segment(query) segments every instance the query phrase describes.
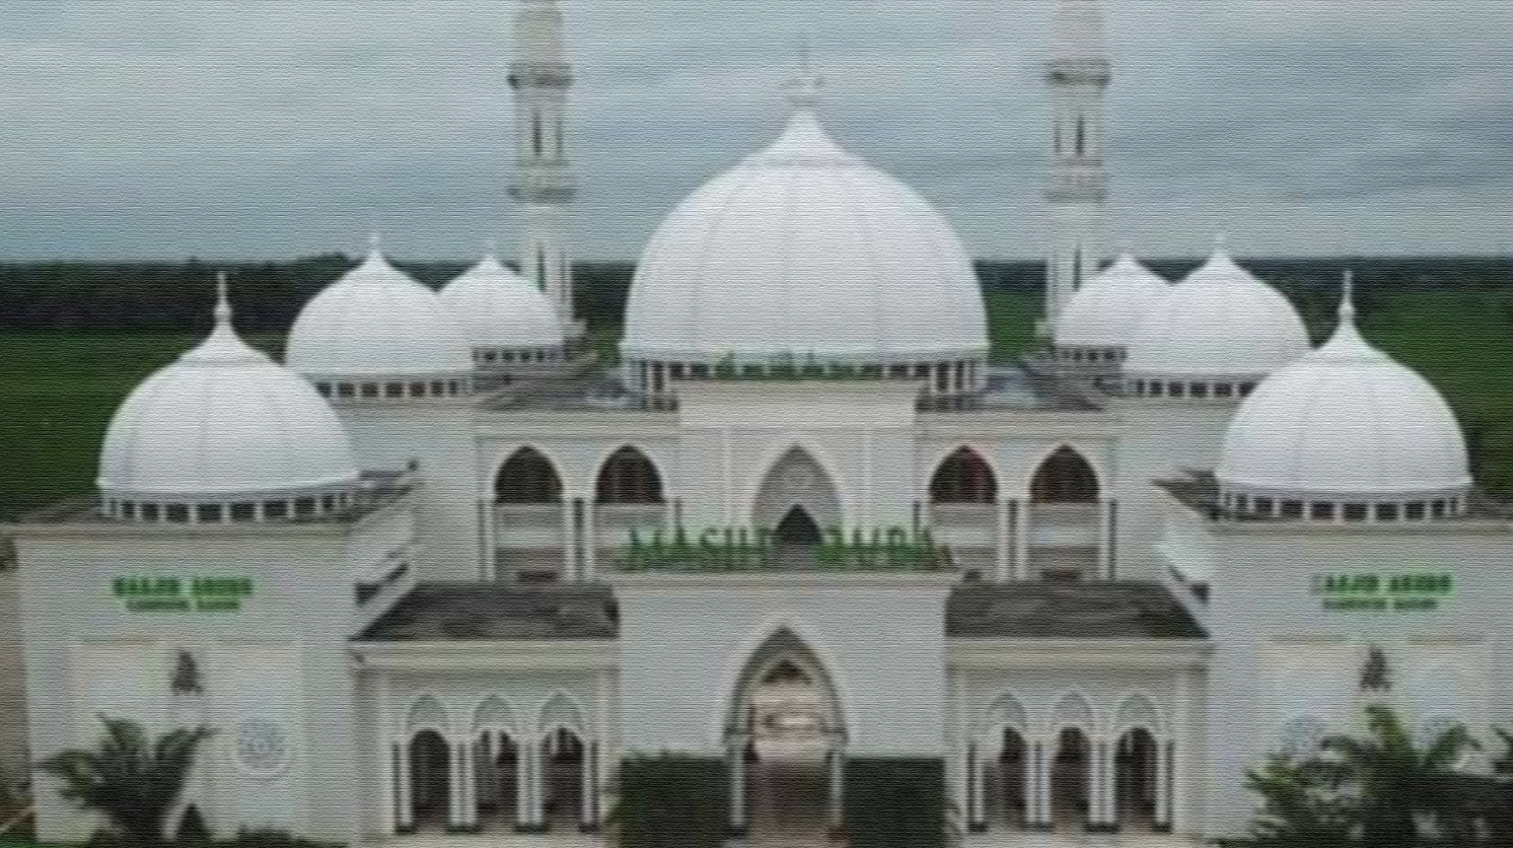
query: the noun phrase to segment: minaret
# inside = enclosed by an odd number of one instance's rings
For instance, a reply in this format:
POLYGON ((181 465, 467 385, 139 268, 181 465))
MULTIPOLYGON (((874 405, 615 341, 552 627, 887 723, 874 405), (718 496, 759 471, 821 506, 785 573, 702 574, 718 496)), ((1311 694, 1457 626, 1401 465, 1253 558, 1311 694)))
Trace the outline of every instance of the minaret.
POLYGON ((1102 155, 1104 94, 1112 79, 1105 47, 1101 0, 1054 0, 1053 51, 1047 75, 1053 99, 1052 176, 1048 194, 1052 226, 1052 241, 1047 272, 1046 302, 1048 322, 1053 321, 1075 292, 1087 280, 1098 274, 1102 257, 1102 220, 1106 189, 1102 155))
POLYGON ((567 93, 573 82, 572 70, 565 57, 562 14, 554 0, 520 0, 515 25, 517 57, 510 67, 509 83, 516 99, 516 175, 509 192, 522 206, 524 225, 520 259, 521 273, 541 287, 558 310, 570 338, 579 335, 573 307, 571 258, 568 248, 569 210, 576 193, 576 182, 567 158, 566 117, 567 93))

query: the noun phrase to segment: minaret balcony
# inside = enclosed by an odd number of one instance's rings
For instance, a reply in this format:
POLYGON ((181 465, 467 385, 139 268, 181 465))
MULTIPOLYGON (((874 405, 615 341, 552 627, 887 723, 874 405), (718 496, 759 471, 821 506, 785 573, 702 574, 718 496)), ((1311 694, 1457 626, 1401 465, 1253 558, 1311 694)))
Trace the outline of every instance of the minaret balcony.
POLYGON ((577 192, 576 180, 565 161, 517 160, 518 174, 509 189, 510 196, 521 202, 542 204, 563 203, 573 200, 577 192))
POLYGON ((1095 58, 1062 58, 1053 60, 1049 64, 1047 78, 1051 84, 1065 84, 1069 85, 1086 84, 1105 86, 1111 84, 1112 76, 1110 64, 1107 60, 1095 58))
POLYGON ((512 89, 533 88, 557 88, 564 89, 570 87, 574 81, 571 68, 566 62, 517 62, 511 64, 507 80, 512 89))

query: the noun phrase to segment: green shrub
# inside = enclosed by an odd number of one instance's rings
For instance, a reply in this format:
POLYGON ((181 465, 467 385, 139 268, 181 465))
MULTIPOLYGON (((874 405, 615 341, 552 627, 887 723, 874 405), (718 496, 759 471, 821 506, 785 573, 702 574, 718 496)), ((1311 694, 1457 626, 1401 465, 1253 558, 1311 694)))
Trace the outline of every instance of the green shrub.
POLYGON ((618 801, 609 819, 619 848, 721 848, 727 836, 728 776, 725 761, 672 754, 656 756, 632 756, 621 764, 618 779, 618 801))
POLYGON ((196 805, 190 803, 181 819, 175 837, 175 843, 183 848, 205 848, 213 843, 214 838, 201 813, 196 805))
POLYGON ((943 848, 947 843, 946 797, 943 761, 936 759, 884 758, 852 758, 847 761, 845 787, 845 821, 850 848, 943 848))

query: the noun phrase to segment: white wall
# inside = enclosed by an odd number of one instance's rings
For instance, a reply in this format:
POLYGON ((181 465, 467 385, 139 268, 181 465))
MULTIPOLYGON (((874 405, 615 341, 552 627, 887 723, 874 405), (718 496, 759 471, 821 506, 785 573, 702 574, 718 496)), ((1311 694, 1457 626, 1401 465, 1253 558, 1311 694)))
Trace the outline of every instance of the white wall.
POLYGON ((806 577, 774 574, 757 577, 642 575, 619 577, 621 722, 625 748, 650 752, 669 750, 721 757, 723 733, 738 677, 758 647, 782 627, 792 630, 818 657, 838 689, 849 738, 848 753, 865 756, 941 756, 944 742, 945 656, 943 613, 948 584, 939 579, 846 575, 806 577))

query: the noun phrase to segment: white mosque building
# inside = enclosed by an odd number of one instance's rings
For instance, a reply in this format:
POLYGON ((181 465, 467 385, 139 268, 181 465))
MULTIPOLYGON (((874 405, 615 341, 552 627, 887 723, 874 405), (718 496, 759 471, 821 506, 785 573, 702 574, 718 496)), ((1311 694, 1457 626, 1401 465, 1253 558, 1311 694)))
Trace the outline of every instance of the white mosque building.
MULTIPOLYGON (((1442 395, 1357 332, 1347 286, 1333 337, 1315 349, 1288 300, 1219 250, 1189 278, 1169 284, 1126 255, 1102 269, 1102 98, 1110 79, 1098 0, 1055 0, 1053 234, 1045 327, 1055 344, 1014 367, 991 363, 983 302, 968 254, 947 220, 917 193, 827 133, 815 79, 790 91, 791 117, 772 143, 689 194, 651 237, 634 276, 617 367, 586 355, 572 307, 567 232, 575 185, 562 139, 570 72, 555 0, 518 0, 519 177, 514 188, 526 223, 518 276, 491 256, 437 294, 373 252, 303 307, 279 363, 241 341, 223 285, 210 337, 135 388, 109 425, 94 498, 55 505, 8 527, 19 558, 31 754, 93 744, 102 713, 164 727, 216 726, 185 794, 218 832, 261 826, 355 844, 447 832, 594 844, 614 800, 616 766, 629 756, 673 752, 725 764, 730 835, 755 844, 805 828, 845 844, 847 771, 864 761, 932 763, 966 843, 1009 846, 1040 831, 1168 834, 1174 844, 1240 832, 1254 808, 1243 774, 1270 750, 1305 750, 1327 732, 1355 727, 1366 698, 1393 702, 1416 728, 1513 726, 1513 513, 1474 491, 1463 436, 1442 395)), ((38 777, 38 835, 49 843, 82 839, 96 825, 38 777)))

